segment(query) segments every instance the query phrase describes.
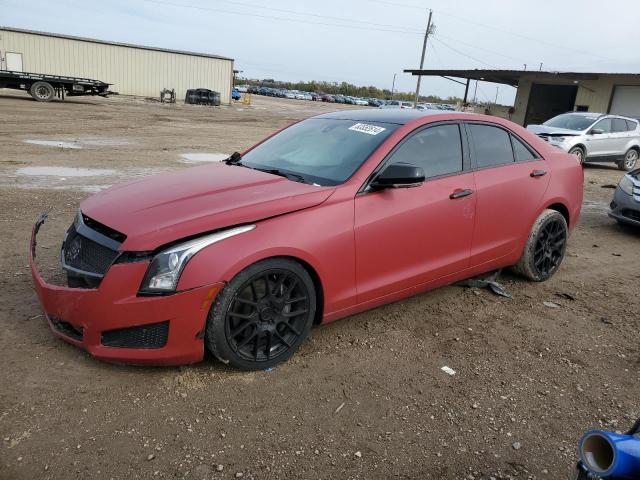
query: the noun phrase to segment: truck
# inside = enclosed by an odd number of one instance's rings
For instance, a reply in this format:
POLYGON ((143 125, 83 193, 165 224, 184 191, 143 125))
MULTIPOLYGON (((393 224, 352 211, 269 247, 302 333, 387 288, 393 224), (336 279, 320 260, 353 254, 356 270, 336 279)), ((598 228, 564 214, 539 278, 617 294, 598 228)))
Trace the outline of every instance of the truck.
POLYGON ((7 88, 21 90, 26 90, 36 101, 45 102, 51 101, 56 96, 64 100, 65 96, 97 95, 106 97, 109 92, 109 87, 111 84, 98 80, 83 78, 3 70, 0 70, 0 88, 7 88))

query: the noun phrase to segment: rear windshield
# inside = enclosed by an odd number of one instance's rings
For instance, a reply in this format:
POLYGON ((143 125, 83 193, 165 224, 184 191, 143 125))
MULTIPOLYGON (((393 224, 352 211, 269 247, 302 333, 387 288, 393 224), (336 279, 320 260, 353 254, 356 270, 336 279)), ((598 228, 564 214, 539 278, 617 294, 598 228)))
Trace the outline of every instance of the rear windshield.
POLYGON ((578 131, 586 130, 590 126, 600 117, 598 115, 590 114, 585 114, 570 113, 559 115, 543 123, 543 125, 552 127, 578 131))
POLYGON ((284 130, 247 153, 242 157, 242 164, 249 167, 263 169, 276 169, 286 173, 292 173, 303 177, 306 183, 315 183, 321 185, 336 185, 342 183, 350 177, 394 130, 398 128, 398 125, 378 122, 360 122, 353 120, 346 120, 311 118, 298 123, 284 130))

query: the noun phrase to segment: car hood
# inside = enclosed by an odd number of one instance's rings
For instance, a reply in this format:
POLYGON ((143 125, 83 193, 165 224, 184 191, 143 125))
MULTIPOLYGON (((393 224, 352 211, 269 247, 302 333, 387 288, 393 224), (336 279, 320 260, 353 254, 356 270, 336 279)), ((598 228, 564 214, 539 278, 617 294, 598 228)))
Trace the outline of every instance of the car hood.
POLYGON ((582 134, 582 132, 574 130, 560 128, 543 125, 529 125, 525 128, 535 134, 557 135, 568 136, 577 136, 582 134))
POLYGON ((84 214, 100 223, 125 234, 127 238, 119 248, 123 251, 149 251, 176 240, 230 226, 257 221, 267 218, 315 206, 325 201, 336 190, 331 187, 322 187, 295 182, 282 177, 242 167, 216 163, 157 175, 110 188, 90 197, 81 203, 81 209, 84 214))

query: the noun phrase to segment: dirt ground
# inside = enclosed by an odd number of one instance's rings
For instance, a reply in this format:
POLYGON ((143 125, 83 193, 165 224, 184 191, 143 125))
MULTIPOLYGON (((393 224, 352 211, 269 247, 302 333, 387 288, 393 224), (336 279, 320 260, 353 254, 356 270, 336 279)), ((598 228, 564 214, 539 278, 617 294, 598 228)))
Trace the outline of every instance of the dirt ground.
POLYGON ((162 104, 131 98, 87 99, 40 104, 16 92, 0 92, 0 237, 4 250, 0 264, 0 479, 104 479, 163 478, 214 479, 355 478, 470 479, 567 479, 576 460, 576 444, 581 433, 592 426, 624 430, 639 416, 640 232, 618 226, 605 213, 621 172, 608 166, 587 167, 582 218, 571 239, 566 260, 556 277, 543 284, 531 284, 507 274, 501 277, 514 299, 499 298, 488 291, 451 286, 317 328, 292 360, 268 372, 246 373, 234 371, 209 358, 197 365, 175 368, 142 368, 106 364, 53 337, 43 319, 27 267, 27 247, 32 223, 42 210, 52 213, 42 244, 54 253, 81 199, 100 188, 135 176, 190 166, 184 153, 227 153, 240 150, 287 123, 313 113, 347 107, 280 99, 254 98, 254 105, 217 108, 162 104), (445 365, 457 371, 453 377, 440 370, 445 365), (54 141, 53 146, 24 141, 54 141))

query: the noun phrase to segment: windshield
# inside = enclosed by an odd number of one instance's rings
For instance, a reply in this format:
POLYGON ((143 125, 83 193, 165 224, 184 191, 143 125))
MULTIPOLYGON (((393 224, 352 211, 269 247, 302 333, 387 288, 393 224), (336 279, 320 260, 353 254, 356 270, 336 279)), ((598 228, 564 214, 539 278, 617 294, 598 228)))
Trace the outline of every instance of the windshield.
POLYGON ((599 118, 599 115, 593 114, 584 114, 568 113, 559 115, 543 123, 543 125, 552 127, 578 131, 586 130, 591 125, 599 118))
POLYGON ((373 151, 396 129, 399 125, 376 122, 360 122, 353 120, 346 120, 311 118, 289 127, 248 152, 242 157, 241 164, 255 169, 275 169, 285 173, 291 173, 302 177, 306 183, 315 183, 321 185, 337 185, 348 179, 366 160, 373 151))

